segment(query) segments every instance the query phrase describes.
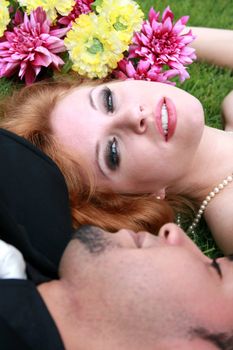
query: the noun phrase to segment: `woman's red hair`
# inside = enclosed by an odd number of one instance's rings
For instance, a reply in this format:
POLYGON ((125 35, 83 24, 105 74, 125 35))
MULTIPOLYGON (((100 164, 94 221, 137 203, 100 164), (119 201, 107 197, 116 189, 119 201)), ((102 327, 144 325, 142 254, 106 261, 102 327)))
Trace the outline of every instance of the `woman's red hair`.
POLYGON ((174 208, 179 201, 173 198, 171 202, 164 200, 159 200, 149 194, 139 195, 112 193, 114 192, 101 192, 96 190, 90 172, 81 158, 79 162, 73 161, 72 157, 63 151, 54 138, 50 125, 50 116, 53 109, 59 99, 73 89, 87 82, 80 79, 69 79, 52 82, 43 82, 34 84, 16 91, 1 102, 1 110, 0 127, 11 131, 28 140, 45 153, 58 165, 64 176, 68 189, 74 229, 84 224, 88 224, 95 225, 112 232, 124 228, 128 228, 135 231, 146 230, 153 233, 157 233, 158 229, 165 223, 174 220, 174 208))

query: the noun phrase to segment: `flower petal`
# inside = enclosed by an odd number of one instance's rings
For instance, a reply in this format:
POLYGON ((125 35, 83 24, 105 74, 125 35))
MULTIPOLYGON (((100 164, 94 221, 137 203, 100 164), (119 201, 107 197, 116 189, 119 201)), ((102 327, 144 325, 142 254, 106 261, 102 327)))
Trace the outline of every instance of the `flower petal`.
POLYGON ((31 84, 35 81, 36 77, 36 73, 34 69, 30 66, 29 65, 25 71, 25 81, 27 85, 30 85, 31 84))
POLYGON ((33 65, 36 66, 43 66, 48 67, 52 62, 52 60, 49 52, 49 55, 39 53, 38 51, 36 55, 35 54, 35 59, 33 61, 33 65))
POLYGON ((140 75, 141 74, 145 74, 148 70, 150 67, 151 66, 149 61, 145 60, 141 60, 138 62, 137 69, 140 75))
POLYGON ((135 73, 136 72, 134 67, 133 66, 132 62, 130 61, 129 61, 126 66, 126 72, 128 77, 133 77, 135 73))
POLYGON ((167 7, 164 11, 162 15, 162 22, 166 21, 167 18, 170 18, 172 22, 174 18, 174 15, 172 11, 171 11, 169 6, 167 6, 167 7))
POLYGON ((170 17, 167 17, 163 24, 163 28, 162 31, 165 32, 170 32, 172 29, 172 21, 170 17))
POLYGON ((150 23, 152 23, 153 20, 157 21, 159 17, 160 13, 161 12, 157 12, 157 14, 153 7, 151 7, 148 14, 148 18, 150 23))

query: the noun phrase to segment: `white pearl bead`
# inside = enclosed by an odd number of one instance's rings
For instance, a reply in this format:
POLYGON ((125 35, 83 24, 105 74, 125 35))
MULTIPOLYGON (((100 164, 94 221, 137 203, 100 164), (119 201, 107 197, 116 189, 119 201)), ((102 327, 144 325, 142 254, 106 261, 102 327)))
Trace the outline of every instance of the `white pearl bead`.
MULTIPOLYGON (((228 185, 228 183, 233 181, 233 174, 231 175, 230 175, 225 179, 208 194, 201 204, 200 208, 194 219, 192 224, 189 227, 187 231, 189 233, 195 234, 194 233, 194 229, 197 225, 199 222, 201 218, 203 213, 211 199, 215 197, 216 194, 220 192, 224 187, 228 185)), ((179 220, 176 221, 179 222, 179 220)))

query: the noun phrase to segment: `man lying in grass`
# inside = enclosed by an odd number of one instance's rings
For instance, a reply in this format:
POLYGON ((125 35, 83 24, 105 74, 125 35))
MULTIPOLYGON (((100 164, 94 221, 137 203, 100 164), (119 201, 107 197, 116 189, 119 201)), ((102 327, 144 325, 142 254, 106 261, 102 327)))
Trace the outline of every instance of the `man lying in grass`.
MULTIPOLYGON (((118 350, 229 350, 233 349, 233 263, 232 256, 214 260, 206 257, 179 227, 173 224, 166 224, 160 230, 158 236, 143 232, 135 233, 129 230, 121 230, 114 234, 102 230, 96 227, 84 226, 77 231, 68 245, 61 260, 59 272, 60 279, 42 283, 37 288, 27 280, 10 280, 0 280, 0 316, 7 322, 10 318, 15 321, 11 323, 12 334, 20 336, 24 343, 36 349, 43 345, 43 350, 55 348, 51 345, 56 343, 56 349, 77 350, 101 350, 105 349, 118 350), (8 312, 15 300, 10 303, 7 297, 4 302, 4 292, 16 289, 21 293, 27 286, 30 291, 30 310, 24 315, 27 303, 24 299, 24 305, 19 305, 17 314, 9 316, 8 312), (50 325, 46 332, 46 339, 38 337, 45 324, 50 325), (37 320, 37 328, 33 330, 33 320, 37 320), (29 336, 31 331, 33 336, 29 336)), ((9 338, 4 344, 4 349, 8 350, 7 344, 13 340, 9 338)))

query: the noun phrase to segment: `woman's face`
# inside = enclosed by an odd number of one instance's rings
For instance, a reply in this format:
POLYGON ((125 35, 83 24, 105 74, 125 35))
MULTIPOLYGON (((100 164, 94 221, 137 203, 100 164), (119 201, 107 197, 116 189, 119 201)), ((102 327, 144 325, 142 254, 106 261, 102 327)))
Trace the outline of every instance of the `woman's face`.
POLYGON ((142 81, 129 80, 113 82, 94 86, 82 86, 72 91, 59 101, 52 112, 51 119, 52 129, 57 140, 71 153, 86 160, 93 170, 96 178, 96 184, 101 189, 110 188, 118 192, 137 193, 149 192, 158 194, 184 176, 191 164, 199 145, 203 130, 204 119, 202 106, 196 98, 182 90, 166 84, 142 81))

